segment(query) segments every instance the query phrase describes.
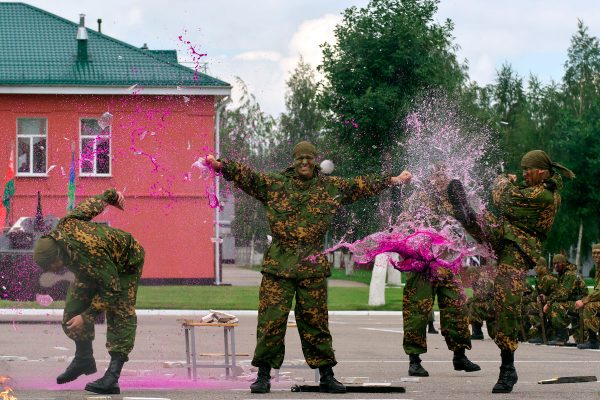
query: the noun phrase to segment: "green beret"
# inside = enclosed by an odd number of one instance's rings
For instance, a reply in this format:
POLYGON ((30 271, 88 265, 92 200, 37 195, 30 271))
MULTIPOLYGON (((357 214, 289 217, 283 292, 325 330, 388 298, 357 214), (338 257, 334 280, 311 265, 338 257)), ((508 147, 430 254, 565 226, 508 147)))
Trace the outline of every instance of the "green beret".
POLYGON ((295 145, 293 149, 293 157, 294 159, 298 157, 299 155, 308 154, 312 155, 313 157, 316 156, 317 151, 315 146, 314 145, 307 141, 302 141, 295 145))
POLYGON ((568 263, 568 261, 565 255, 561 254, 555 254, 553 258, 553 263, 568 263))
POLYGON ((593 244, 592 247, 592 251, 595 250, 600 250, 600 243, 596 244, 593 244))
POLYGON ((60 247, 56 241, 50 237, 45 236, 36 241, 34 247, 33 258, 36 263, 43 269, 47 268, 53 263, 54 263, 59 256, 59 251, 60 247))
POLYGON ((521 164, 521 168, 532 168, 544 170, 552 171, 556 169, 563 175, 571 179, 575 179, 575 174, 570 170, 564 166, 551 160, 547 153, 541 150, 532 150, 527 153, 522 157, 521 164))
POLYGON ((545 258, 543 257, 539 257, 537 262, 537 266, 543 267, 547 267, 547 262, 545 258))

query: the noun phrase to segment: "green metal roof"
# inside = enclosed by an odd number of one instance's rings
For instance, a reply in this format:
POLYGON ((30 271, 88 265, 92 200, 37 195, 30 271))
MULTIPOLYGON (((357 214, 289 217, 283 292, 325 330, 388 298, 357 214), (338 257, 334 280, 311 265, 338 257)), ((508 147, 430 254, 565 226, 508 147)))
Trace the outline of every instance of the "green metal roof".
POLYGON ((77 42, 76 37, 78 24, 43 10, 24 3, 0 3, 0 86, 127 86, 138 84, 142 86, 165 87, 181 86, 194 87, 231 87, 228 83, 178 64, 173 50, 144 50, 120 41, 88 28, 88 61, 77 61, 77 42))

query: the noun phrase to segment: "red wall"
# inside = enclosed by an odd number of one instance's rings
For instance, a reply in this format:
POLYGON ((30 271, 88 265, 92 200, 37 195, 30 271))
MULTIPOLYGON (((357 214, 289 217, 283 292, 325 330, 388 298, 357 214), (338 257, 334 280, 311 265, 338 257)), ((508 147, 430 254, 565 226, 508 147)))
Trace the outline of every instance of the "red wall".
POLYGON ((48 168, 52 165, 57 166, 45 177, 15 177, 16 194, 13 200, 14 221, 21 216, 35 216, 37 190, 41 191, 44 214, 62 217, 66 214, 68 180, 72 141, 76 144, 75 159, 79 156, 79 118, 98 118, 107 111, 114 115, 111 143, 112 165, 112 177, 80 177, 76 168, 77 202, 111 187, 124 192, 126 204, 124 213, 111 207, 96 219, 109 221, 111 225, 131 232, 147 251, 143 279, 189 279, 214 280, 214 247, 212 243, 214 210, 209 207, 205 194, 206 182, 201 180, 197 169, 192 170, 191 165, 199 156, 208 153, 213 147, 214 115, 214 98, 210 96, 151 96, 131 95, 123 97, 115 96, 45 95, 0 95, 0 178, 3 187, 11 144, 16 142, 16 119, 20 117, 47 117, 48 168), (136 155, 132 147, 147 154, 136 155), (61 175, 61 165, 66 175, 61 175), (142 140, 140 134, 147 131, 142 140), (155 157, 155 166, 150 158, 155 157))

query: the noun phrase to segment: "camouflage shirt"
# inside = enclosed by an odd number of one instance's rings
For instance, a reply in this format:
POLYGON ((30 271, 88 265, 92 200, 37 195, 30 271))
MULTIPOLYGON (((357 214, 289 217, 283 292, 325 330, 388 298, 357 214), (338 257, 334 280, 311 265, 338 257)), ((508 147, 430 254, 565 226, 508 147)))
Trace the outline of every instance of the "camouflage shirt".
POLYGON ((524 186, 511 182, 507 175, 502 175, 497 178, 492 194, 494 206, 500 211, 500 238, 495 239, 514 242, 529 260, 531 266, 535 265, 535 261, 541 256, 542 242, 550 231, 561 202, 559 191, 562 187, 562 177, 558 174, 554 174, 545 182, 532 186, 524 186))
POLYGON ((330 265, 322 251, 324 237, 336 212, 341 205, 351 203, 360 199, 375 195, 392 184, 389 176, 363 176, 347 179, 338 177, 322 176, 315 169, 315 176, 309 180, 303 180, 295 176, 293 167, 279 173, 258 173, 242 163, 223 161, 221 170, 224 178, 234 182, 236 186, 257 199, 265 206, 273 240, 263 260, 262 271, 279 277, 303 279, 304 278, 330 276, 330 265))
MULTIPOLYGON (((99 223, 91 222, 91 220, 102 212, 108 204, 113 205, 117 203, 117 195, 115 189, 110 189, 100 195, 89 198, 81 203, 64 217, 59 222, 56 228, 48 235, 55 239, 67 254, 66 266, 76 275, 78 280, 96 285, 102 302, 109 307, 113 305, 121 289, 118 275, 127 274, 136 274, 137 272, 134 262, 130 262, 130 250, 137 252, 140 247, 130 233, 99 223)), ((90 309, 83 313, 98 313, 97 309, 90 309)))
POLYGON ((595 286, 591 293, 581 300, 586 304, 590 302, 596 302, 600 301, 600 270, 599 266, 596 266, 595 285, 595 286))
POLYGON ((558 279, 554 274, 550 273, 546 273, 538 277, 536 281, 535 289, 536 295, 543 295, 547 297, 554 292, 558 283, 558 279))
POLYGON ((558 303, 579 300, 587 294, 587 287, 584 281, 577 273, 577 267, 570 263, 558 277, 558 281, 553 292, 548 297, 548 303, 558 303))

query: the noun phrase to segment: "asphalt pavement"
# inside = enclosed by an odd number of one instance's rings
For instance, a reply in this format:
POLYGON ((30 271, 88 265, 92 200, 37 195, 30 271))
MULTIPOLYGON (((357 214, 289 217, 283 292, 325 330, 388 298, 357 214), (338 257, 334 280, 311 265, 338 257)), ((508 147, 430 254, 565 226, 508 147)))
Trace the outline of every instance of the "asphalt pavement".
MULTIPOLYGON (((188 380, 185 362, 184 336, 180 320, 186 318, 198 318, 198 315, 152 315, 140 314, 136 344, 121 378, 122 395, 109 396, 113 399, 149 398, 158 399, 316 399, 320 398, 349 399, 600 399, 600 382, 542 385, 538 381, 558 376, 600 375, 600 351, 521 344, 516 354, 516 365, 520 380, 511 394, 492 394, 491 389, 498 377, 499 351, 491 340, 475 341, 467 355, 482 367, 482 371, 471 373, 453 371, 452 354, 447 348, 441 335, 428 335, 429 350, 421 358, 431 377, 415 379, 407 376, 408 360, 402 349, 403 327, 401 313, 331 313, 330 322, 338 364, 334 370, 337 378, 348 382, 391 383, 405 387, 407 393, 353 393, 334 395, 315 393, 291 393, 290 388, 296 384, 306 384, 315 380, 314 372, 304 365, 296 327, 289 327, 286 339, 286 360, 278 382, 273 381, 273 392, 263 395, 251 395, 248 388, 256 373, 249 364, 255 343, 256 316, 251 312, 239 313, 240 322, 236 329, 237 379, 226 379, 224 368, 200 369, 198 381, 188 380)), ((105 399, 83 390, 86 383, 101 376, 108 362, 108 355, 104 346, 106 335, 106 325, 98 325, 94 345, 99 372, 64 385, 57 385, 54 378, 67 366, 75 346, 63 333, 59 323, 60 315, 1 315, 0 334, 0 374, 12 378, 9 382, 17 399, 105 399)), ((220 327, 199 328, 197 341, 199 358, 203 363, 222 362, 223 333, 220 327)), ((439 315, 435 322, 439 329, 439 315)))

